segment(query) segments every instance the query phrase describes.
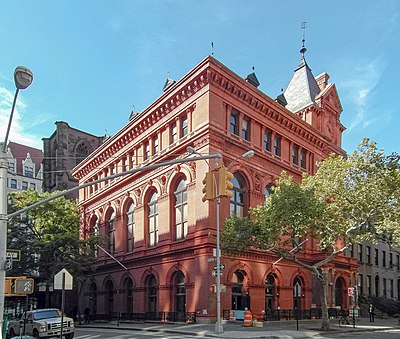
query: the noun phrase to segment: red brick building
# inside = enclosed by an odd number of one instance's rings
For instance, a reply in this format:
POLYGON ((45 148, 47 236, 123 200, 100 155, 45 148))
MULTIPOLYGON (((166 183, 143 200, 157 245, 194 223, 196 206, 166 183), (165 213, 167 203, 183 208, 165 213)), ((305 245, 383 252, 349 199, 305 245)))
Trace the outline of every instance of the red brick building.
MULTIPOLYGON (((186 150, 189 145, 202 154, 219 152, 234 174, 234 194, 231 200, 221 199, 221 222, 232 213, 246 214, 249 207, 262 204, 271 187, 283 169, 300 181, 302 172, 315 173, 316 163, 332 152, 341 153, 341 136, 344 129, 340 122, 341 106, 335 86, 328 82, 329 76, 324 73, 315 78, 303 57, 284 93, 274 100, 258 89, 259 82, 254 72, 243 79, 209 55, 177 82, 167 81, 162 95, 75 168, 73 174, 82 184, 135 168, 173 159, 192 157, 186 150), (255 157, 235 160, 248 150, 254 150, 255 157)), ((215 262, 211 261, 216 244, 216 202, 202 202, 203 179, 209 165, 203 160, 136 173, 93 185, 80 191, 79 200, 82 237, 98 232, 104 240, 103 248, 123 264, 126 270, 103 251, 99 250, 96 274, 85 285, 81 308, 90 306, 92 314, 163 312, 196 312, 198 318, 216 318, 216 297, 209 287, 216 283, 212 273, 215 262)), ((251 250, 233 259, 222 257, 221 261, 225 266, 221 282, 226 289, 221 295, 222 310, 250 308, 255 313, 277 309, 309 308, 320 303, 317 286, 309 271, 283 259, 274 265, 279 257, 251 250), (301 289, 300 296, 294 297, 294 288, 297 284, 301 289)), ((343 257, 327 265, 329 288, 328 302, 332 306, 348 306, 347 288, 355 285, 356 260, 343 257)), ((316 250, 316 242, 311 239, 305 243, 301 254, 311 262, 324 255, 316 250)))

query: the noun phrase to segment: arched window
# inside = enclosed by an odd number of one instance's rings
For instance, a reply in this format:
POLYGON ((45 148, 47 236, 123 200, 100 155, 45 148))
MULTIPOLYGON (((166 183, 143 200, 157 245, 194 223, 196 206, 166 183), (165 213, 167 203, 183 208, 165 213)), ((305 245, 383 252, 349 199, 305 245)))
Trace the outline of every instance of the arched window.
POLYGON ((105 285, 105 299, 106 311, 109 316, 110 316, 113 314, 114 308, 114 285, 112 281, 110 280, 108 280, 105 285))
POLYGON ((183 238, 187 236, 188 229, 187 218, 188 205, 187 204, 187 186, 186 188, 187 183, 185 179, 181 179, 178 183, 174 192, 175 198, 175 239, 178 240, 183 238))
POLYGON ((267 198, 272 194, 272 189, 271 185, 268 185, 264 187, 264 192, 263 190, 264 198, 264 206, 265 206, 267 198))
POLYGON ((89 149, 86 143, 82 141, 76 146, 75 156, 76 164, 78 164, 90 154, 89 149))
POLYGON ((133 312, 133 283, 131 278, 126 278, 124 283, 124 287, 126 295, 125 301, 126 301, 125 309, 126 313, 131 315, 133 312))
POLYGON ((126 224, 127 238, 126 251, 128 252, 132 252, 134 248, 134 240, 135 230, 134 209, 134 203, 130 202, 127 209, 126 214, 126 224))
POLYGON ((149 242, 149 246, 155 246, 158 242, 158 195, 155 191, 150 197, 149 199, 148 206, 148 212, 149 242))
POLYGON ((154 275, 150 275, 147 280, 147 296, 148 304, 147 306, 148 312, 157 312, 157 295, 158 290, 157 283, 156 279, 154 275))
POLYGON ((185 282, 185 278, 182 272, 177 272, 174 277, 175 302, 175 311, 178 312, 185 313, 186 311, 186 297, 185 282))
POLYGON ((244 197, 245 189, 244 180, 242 176, 240 174, 236 173, 231 181, 233 185, 233 194, 230 201, 230 215, 244 216, 244 197))
POLYGON ((108 250, 110 254, 114 254, 115 250, 115 222, 114 224, 115 218, 115 212, 113 211, 111 212, 110 213, 108 218, 106 221, 107 242, 108 246, 108 250))

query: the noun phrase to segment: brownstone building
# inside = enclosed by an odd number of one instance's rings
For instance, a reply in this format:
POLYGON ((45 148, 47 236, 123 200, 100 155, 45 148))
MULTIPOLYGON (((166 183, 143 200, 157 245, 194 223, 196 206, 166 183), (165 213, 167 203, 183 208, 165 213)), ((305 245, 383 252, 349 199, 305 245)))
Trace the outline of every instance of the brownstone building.
MULTIPOLYGON (((99 137, 74 128, 70 127, 68 123, 61 121, 56 121, 56 129, 49 138, 43 138, 44 159, 43 164, 44 171, 43 180, 43 189, 47 192, 52 192, 56 190, 63 190, 72 188, 78 186, 78 181, 71 175, 71 171, 74 167, 94 150, 102 144, 104 137, 99 137)), ((68 197, 73 198, 77 198, 78 194, 74 192, 68 197)))
MULTIPOLYGON (((341 153, 341 136, 344 129, 340 122, 341 106, 335 85, 328 82, 329 77, 325 72, 315 78, 303 57, 284 93, 274 100, 258 89, 259 82, 254 72, 243 79, 209 55, 178 81, 166 86, 164 93, 145 110, 131 119, 129 123, 76 167, 72 173, 82 184, 135 168, 143 171, 95 184, 79 192, 82 237, 98 232, 104 240, 104 249, 118 260, 126 269, 102 250, 98 250, 98 264, 96 273, 84 287, 85 295, 81 302, 83 308, 89 305, 92 314, 105 315, 120 312, 127 317, 134 313, 159 314, 153 312, 195 312, 198 318, 211 319, 216 317, 216 296, 210 288, 215 283, 213 253, 216 246, 216 202, 202 202, 203 177, 214 162, 197 161, 145 171, 146 166, 160 162, 192 156, 186 152, 188 145, 203 154, 219 152, 233 174, 234 194, 230 200, 221 199, 221 224, 231 213, 246 215, 249 207, 262 204, 283 169, 300 181, 302 172, 315 173, 317 161, 322 161, 330 152, 341 153), (256 153, 252 158, 235 160, 249 149, 256 153)), ((255 251, 249 251, 233 259, 222 256, 221 261, 225 266, 221 280, 224 289, 221 298, 222 310, 242 310, 247 307, 257 314, 278 309, 309 308, 319 305, 318 289, 310 272, 285 260, 279 260, 276 256, 255 251), (300 287, 300 295, 294 296, 294 286, 300 287)), ((332 306, 348 306, 347 288, 355 285, 357 268, 355 260, 344 256, 326 266, 330 288, 328 300, 332 306)), ((301 253, 310 263, 321 258, 324 254, 317 251, 315 240, 309 239, 301 253)))

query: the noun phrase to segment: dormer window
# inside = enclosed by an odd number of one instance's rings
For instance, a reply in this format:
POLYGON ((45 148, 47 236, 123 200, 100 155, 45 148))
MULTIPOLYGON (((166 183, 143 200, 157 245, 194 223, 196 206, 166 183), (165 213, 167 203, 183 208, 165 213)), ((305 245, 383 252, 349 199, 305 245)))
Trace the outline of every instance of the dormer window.
POLYGON ((31 166, 24 166, 24 174, 26 177, 30 177, 33 178, 33 167, 31 166))

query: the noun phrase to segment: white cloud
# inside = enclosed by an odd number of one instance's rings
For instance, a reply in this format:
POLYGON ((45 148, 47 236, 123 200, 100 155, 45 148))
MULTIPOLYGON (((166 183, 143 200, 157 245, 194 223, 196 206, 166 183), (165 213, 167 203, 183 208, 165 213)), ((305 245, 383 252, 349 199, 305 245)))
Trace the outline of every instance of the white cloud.
MULTIPOLYGON (((37 148, 42 149, 42 142, 41 137, 27 133, 23 120, 24 112, 28 109, 28 105, 24 102, 23 97, 19 94, 17 101, 14 111, 10 133, 7 141, 11 141, 37 148)), ((10 91, 4 87, 0 87, 0 141, 4 142, 5 137, 7 128, 9 123, 12 105, 14 98, 14 93, 10 91)))
POLYGON ((351 121, 347 129, 347 133, 355 129, 364 130, 374 122, 377 118, 368 116, 368 109, 374 95, 374 91, 379 83, 382 74, 386 66, 381 60, 377 59, 367 63, 357 62, 353 61, 354 67, 346 73, 348 80, 344 80, 339 87, 343 89, 349 101, 352 102, 355 108, 355 115, 351 121))

